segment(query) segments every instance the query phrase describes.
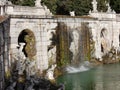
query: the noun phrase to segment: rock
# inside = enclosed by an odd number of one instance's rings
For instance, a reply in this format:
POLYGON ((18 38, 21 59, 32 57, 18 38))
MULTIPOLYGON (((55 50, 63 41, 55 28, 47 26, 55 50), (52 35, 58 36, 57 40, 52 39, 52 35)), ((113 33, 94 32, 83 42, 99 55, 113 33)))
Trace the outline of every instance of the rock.
POLYGON ((113 58, 111 59, 115 61, 116 60, 114 56, 113 58))
POLYGON ((116 59, 119 59, 119 56, 116 56, 116 59))
POLYGON ((109 53, 109 58, 112 58, 113 54, 111 53, 109 53))
POLYGON ((65 90, 65 88, 64 84, 60 84, 59 87, 59 89, 57 90, 65 90))
POLYGON ((23 82, 19 82, 18 79, 14 81, 12 79, 14 78, 12 78, 8 81, 10 81, 10 83, 5 90, 64 90, 64 85, 63 84, 57 85, 52 83, 48 80, 44 78, 39 78, 35 76, 27 76, 25 81, 23 82))
POLYGON ((24 86, 25 88, 24 84, 24 83, 19 82, 21 83, 17 82, 16 89, 14 90, 24 90, 24 86))
POLYGON ((16 82, 12 82, 14 83, 10 84, 10 86, 8 86, 6 90, 16 90, 14 89, 16 85, 16 82))
POLYGON ((99 61, 103 61, 103 59, 101 58, 99 58, 99 61))
POLYGON ((54 80, 55 79, 54 76, 54 70, 56 66, 56 64, 54 65, 52 65, 51 68, 50 67, 47 71, 46 77, 50 80, 54 80))

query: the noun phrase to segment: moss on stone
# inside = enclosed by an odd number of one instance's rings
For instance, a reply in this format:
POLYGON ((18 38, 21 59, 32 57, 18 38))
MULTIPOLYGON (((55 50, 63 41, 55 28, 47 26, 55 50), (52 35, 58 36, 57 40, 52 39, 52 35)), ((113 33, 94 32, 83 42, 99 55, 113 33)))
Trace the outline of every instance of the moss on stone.
POLYGON ((36 46, 34 45, 36 45, 35 41, 35 37, 33 33, 34 32, 30 32, 32 31, 26 29, 27 34, 28 33, 24 38, 26 44, 25 49, 25 50, 27 57, 29 57, 31 60, 35 58, 33 58, 36 54, 36 46))
POLYGON ((72 59, 72 52, 69 50, 70 44, 72 40, 71 39, 71 35, 70 37, 69 32, 67 28, 69 28, 63 23, 58 23, 58 27, 56 28, 57 42, 56 44, 57 48, 57 56, 56 61, 57 59, 57 64, 59 67, 63 67, 69 64, 70 64, 70 63, 72 59))
POLYGON ((54 71, 54 77, 56 78, 61 75, 63 74, 63 72, 61 68, 57 67, 56 67, 54 71))
POLYGON ((79 51, 80 49, 82 54, 83 53, 83 57, 82 55, 78 58, 84 57, 83 58, 83 60, 90 60, 91 58, 91 51, 90 53, 91 49, 91 46, 90 48, 91 40, 90 42, 91 36, 90 31, 88 25, 88 23, 83 22, 81 23, 80 32, 80 38, 79 47, 79 51), (82 48, 82 49, 81 50, 81 48, 82 48))
POLYGON ((25 81, 25 76, 24 75, 20 75, 18 78, 18 82, 20 83, 24 83, 25 81))

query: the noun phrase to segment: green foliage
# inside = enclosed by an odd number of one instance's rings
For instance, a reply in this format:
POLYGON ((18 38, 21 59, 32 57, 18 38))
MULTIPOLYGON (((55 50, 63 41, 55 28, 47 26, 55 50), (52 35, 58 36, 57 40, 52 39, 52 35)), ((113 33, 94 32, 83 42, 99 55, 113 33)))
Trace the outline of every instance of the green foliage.
POLYGON ((64 14, 65 15, 69 15, 69 11, 75 11, 76 13, 76 15, 81 15, 88 14, 89 11, 91 7, 91 3, 90 0, 59 0, 57 3, 57 14, 61 14, 59 15, 64 14))
POLYGON ((105 0, 97 0, 98 4, 98 11, 103 11, 103 12, 107 11, 107 8, 106 3, 109 1, 105 0))
POLYGON ((74 3, 73 5, 74 0, 58 0, 57 4, 57 8, 56 11, 57 9, 56 13, 60 15, 68 15, 70 13, 68 12, 74 10, 74 3))
POLYGON ((36 0, 11 0, 12 3, 17 5, 28 6, 34 6, 35 5, 34 1, 36 0))
MULTIPOLYGON (((84 15, 88 14, 89 10, 92 9, 92 5, 91 4, 92 0, 41 0, 41 3, 47 5, 47 6, 53 14, 62 15, 69 15, 69 11, 73 11, 73 9, 76 13, 76 15, 84 15)), ((120 0, 97 0, 98 2, 98 10, 101 11, 106 11, 107 9, 106 3, 109 2, 110 2, 110 4, 113 10, 114 9, 118 14, 120 11, 120 0)), ((19 5, 21 5, 26 6, 24 5, 30 6, 34 6, 34 1, 36 0, 11 0, 12 2, 13 3, 19 5)))
POLYGON ((110 4, 112 8, 113 9, 118 13, 120 13, 120 0, 109 0, 110 2, 110 4))
POLYGON ((47 6, 53 14, 56 14, 57 5, 57 1, 59 0, 41 0, 41 3, 47 5, 47 6))
POLYGON ((84 15, 88 14, 89 10, 92 8, 91 1, 92 0, 75 0, 74 3, 74 8, 77 16, 78 15, 84 15))

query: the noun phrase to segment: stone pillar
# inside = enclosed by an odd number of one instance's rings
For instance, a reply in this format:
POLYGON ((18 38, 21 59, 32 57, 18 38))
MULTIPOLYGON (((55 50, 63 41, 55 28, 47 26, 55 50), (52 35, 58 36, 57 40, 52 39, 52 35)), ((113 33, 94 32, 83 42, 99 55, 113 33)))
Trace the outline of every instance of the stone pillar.
POLYGON ((1 11, 0 14, 3 15, 3 6, 0 7, 1 10, 0 11, 1 11))
POLYGON ((0 10, 1 8, 0 12, 1 10, 0 14, 3 15, 4 13, 4 5, 6 4, 6 0, 0 0, 0 10))

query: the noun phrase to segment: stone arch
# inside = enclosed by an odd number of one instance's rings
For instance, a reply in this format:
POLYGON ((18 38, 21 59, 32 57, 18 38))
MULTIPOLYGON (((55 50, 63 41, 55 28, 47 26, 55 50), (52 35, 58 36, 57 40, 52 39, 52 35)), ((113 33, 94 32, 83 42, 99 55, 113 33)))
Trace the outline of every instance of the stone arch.
POLYGON ((107 29, 105 28, 103 28, 100 33, 101 45, 101 52, 105 53, 107 49, 107 29))
POLYGON ((20 46, 20 43, 25 43, 25 46, 23 47, 23 51, 26 57, 30 58, 28 59, 33 59, 33 58, 36 54, 36 42, 34 33, 30 30, 29 29, 25 29, 21 31, 18 37, 18 43, 20 46))

